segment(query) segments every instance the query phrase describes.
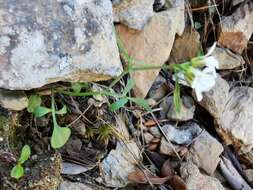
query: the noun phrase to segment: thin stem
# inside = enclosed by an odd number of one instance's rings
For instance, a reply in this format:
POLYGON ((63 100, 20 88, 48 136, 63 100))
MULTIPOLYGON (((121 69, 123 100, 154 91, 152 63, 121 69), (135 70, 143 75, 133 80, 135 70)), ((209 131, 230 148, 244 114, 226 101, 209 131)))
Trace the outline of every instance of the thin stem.
POLYGON ((122 97, 122 95, 114 93, 108 91, 104 91, 88 92, 78 92, 62 91, 58 91, 58 92, 66 95, 75 96, 90 96, 99 95, 103 95, 117 97, 122 97))
POLYGON ((54 125, 54 127, 56 123, 57 125, 57 122, 55 112, 55 102, 54 95, 52 92, 51 99, 51 104, 52 116, 54 125))

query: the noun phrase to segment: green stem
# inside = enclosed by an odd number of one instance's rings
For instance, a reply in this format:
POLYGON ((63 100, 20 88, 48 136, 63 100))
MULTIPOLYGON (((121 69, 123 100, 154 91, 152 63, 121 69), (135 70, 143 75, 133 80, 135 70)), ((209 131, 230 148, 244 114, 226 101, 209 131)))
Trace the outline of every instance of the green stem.
POLYGON ((158 66, 148 65, 137 67, 133 67, 133 71, 148 70, 163 69, 172 69, 174 65, 174 64, 170 65, 162 65, 158 66))
POLYGON ((62 91, 57 91, 60 93, 71 96, 89 96, 102 95, 116 97, 122 97, 122 95, 120 94, 113 93, 108 91, 104 91, 88 92, 78 92, 62 91))

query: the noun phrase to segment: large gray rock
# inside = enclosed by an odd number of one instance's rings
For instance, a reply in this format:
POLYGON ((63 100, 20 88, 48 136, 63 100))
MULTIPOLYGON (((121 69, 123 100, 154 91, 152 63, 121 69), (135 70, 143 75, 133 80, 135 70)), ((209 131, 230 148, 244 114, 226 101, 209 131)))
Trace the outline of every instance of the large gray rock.
POLYGON ((219 68, 220 70, 227 69, 233 69, 237 67, 242 66, 245 62, 241 55, 233 53, 233 52, 228 49, 219 47, 216 47, 213 53, 212 54, 219 62, 219 68))
POLYGON ((168 99, 171 98, 171 102, 170 106, 169 104, 167 105, 169 108, 167 114, 167 118, 171 120, 178 121, 187 121, 193 119, 195 110, 195 106, 193 101, 191 97, 187 96, 182 96, 182 104, 181 109, 179 113, 177 113, 173 102, 173 97, 168 97, 168 99))
POLYGON ((245 3, 236 9, 232 15, 225 17, 222 18, 220 28, 220 32, 218 40, 219 44, 220 44, 224 47, 226 47, 240 54, 247 48, 248 41, 249 41, 253 32, 253 8, 252 10, 253 5, 252 1, 248 1, 248 3, 245 3))
POLYGON ((247 87, 235 87, 230 93, 228 101, 226 102, 226 106, 221 116, 217 121, 218 126, 217 131, 222 137, 227 144, 232 144, 241 153, 245 153, 250 151, 253 147, 253 88, 247 87))
POLYGON ((253 92, 253 88, 249 87, 234 87, 229 93, 229 86, 227 82, 219 76, 216 81, 216 85, 208 92, 204 93, 203 99, 200 103, 215 119, 216 130, 226 144, 232 144, 239 154, 250 152, 253 147, 253 92))
POLYGON ((77 183, 65 181, 63 181, 60 185, 59 190, 94 190, 94 189, 82 183, 77 183))
POLYGON ((15 111, 19 111, 25 109, 28 105, 28 99, 26 95, 23 91, 13 91, 2 89, 0 89, 0 106, 1 106, 7 109, 15 111))
POLYGON ((197 166, 190 162, 186 162, 188 163, 183 163, 180 168, 181 177, 184 179, 187 186, 187 190, 224 190, 224 188, 221 184, 216 178, 205 175, 200 172, 197 166))
POLYGON ((101 165, 101 169, 103 174, 104 180, 106 182, 106 186, 113 187, 123 187, 127 185, 128 181, 128 176, 129 174, 137 169, 137 166, 136 166, 138 162, 141 158, 140 151, 136 143, 132 142, 125 143, 121 142, 118 142, 116 149, 111 151, 108 155, 103 161, 101 165))
POLYGON ((217 167, 220 160, 219 156, 220 156, 223 151, 223 146, 213 137, 207 132, 203 131, 197 138, 193 143, 190 148, 186 158, 188 161, 192 161, 194 163, 200 168, 202 168, 205 172, 209 174, 213 174, 217 167))
POLYGON ((114 22, 119 22, 123 24, 124 24, 130 28, 138 30, 142 30, 152 17, 154 15, 153 8, 154 0, 125 0, 121 1, 113 1, 114 22))
MULTIPOLYGON (((142 31, 138 31, 130 29, 122 24, 117 26, 117 31, 124 47, 130 56, 131 55, 134 60, 151 65, 156 66, 161 66, 168 60, 174 41, 176 33, 180 35, 183 33, 185 25, 184 12, 184 0, 177 0, 173 3, 173 7, 165 11, 159 12, 154 15, 148 24, 144 27, 142 31)), ((135 82, 134 93, 136 96, 145 97, 159 73, 159 69, 152 70, 138 71, 131 73, 131 75, 135 82)))
POLYGON ((58 81, 82 81, 105 80, 120 74, 122 70, 117 47, 113 26, 113 21, 112 4, 110 0, 91 0, 87 1, 52 0, 11 0, 13 1, 0 0, 0 88, 15 89, 28 89, 40 87, 46 84, 58 81))
POLYGON ((176 143, 180 145, 182 145, 190 143, 194 138, 195 136, 196 138, 201 131, 201 129, 196 123, 192 123, 190 122, 178 128, 172 125, 168 124, 163 126, 162 129, 164 133, 167 137, 168 139, 174 143, 176 143))
MULTIPOLYGON (((225 105, 229 95, 229 85, 226 80, 223 79, 218 75, 216 79, 216 83, 214 87, 210 90, 209 91, 204 93, 202 101, 198 103, 202 106, 215 118, 219 118, 223 112, 225 108, 225 105)), ((196 97, 195 98, 196 100, 196 97)))

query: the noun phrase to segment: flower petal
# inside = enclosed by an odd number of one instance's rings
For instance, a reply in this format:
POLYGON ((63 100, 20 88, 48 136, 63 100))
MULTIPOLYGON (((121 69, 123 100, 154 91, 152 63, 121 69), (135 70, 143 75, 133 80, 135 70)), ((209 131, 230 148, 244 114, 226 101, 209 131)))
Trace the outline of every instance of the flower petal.
POLYGON ((210 56, 212 54, 216 47, 217 43, 218 42, 214 42, 214 43, 211 47, 211 49, 210 47, 206 55, 204 56, 210 56))
POLYGON ((198 101, 200 102, 203 98, 202 92, 198 91, 195 90, 196 96, 198 101))
POLYGON ((206 66, 209 67, 219 68, 219 63, 217 59, 216 60, 213 56, 209 56, 204 59, 205 63, 206 66))
POLYGON ((215 68, 211 67, 207 67, 202 71, 205 73, 211 75, 215 78, 217 77, 217 74, 215 68))

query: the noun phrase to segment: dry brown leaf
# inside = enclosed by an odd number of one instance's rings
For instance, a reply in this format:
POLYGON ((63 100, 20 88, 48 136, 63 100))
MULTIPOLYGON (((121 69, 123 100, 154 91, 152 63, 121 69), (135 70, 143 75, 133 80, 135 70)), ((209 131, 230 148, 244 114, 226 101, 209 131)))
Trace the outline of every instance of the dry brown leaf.
POLYGON ((169 184, 173 187, 174 190, 187 190, 187 187, 185 183, 182 178, 177 175, 172 176, 169 180, 169 184))
POLYGON ((144 184, 151 183, 156 185, 160 185, 165 183, 170 178, 169 176, 167 177, 161 177, 163 178, 154 175, 146 171, 145 170, 145 174, 144 172, 139 170, 140 171, 135 171, 129 174, 128 179, 130 181, 134 183, 139 183, 144 184))
POLYGON ((174 171, 172 167, 169 159, 165 161, 161 169, 160 174, 162 177, 168 177, 173 175, 174 173, 174 171))

